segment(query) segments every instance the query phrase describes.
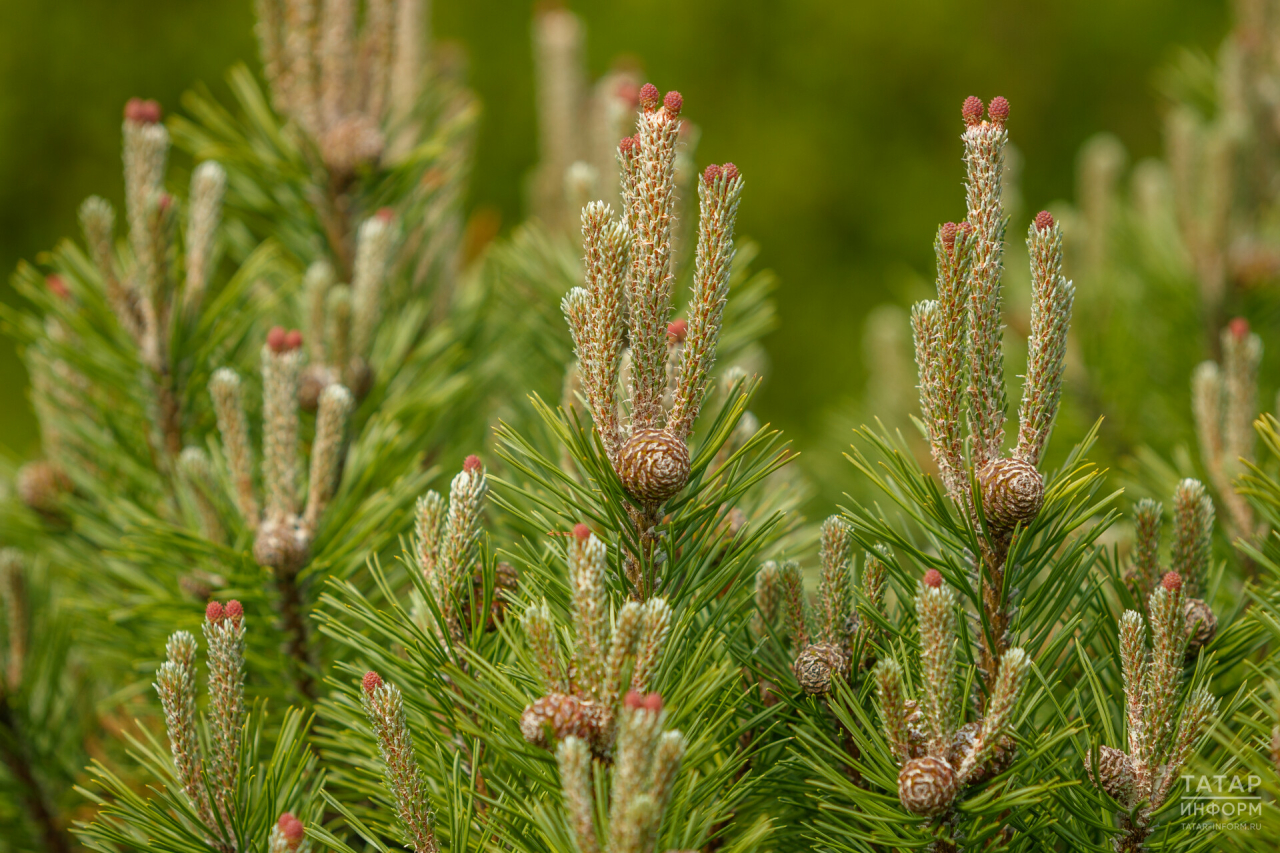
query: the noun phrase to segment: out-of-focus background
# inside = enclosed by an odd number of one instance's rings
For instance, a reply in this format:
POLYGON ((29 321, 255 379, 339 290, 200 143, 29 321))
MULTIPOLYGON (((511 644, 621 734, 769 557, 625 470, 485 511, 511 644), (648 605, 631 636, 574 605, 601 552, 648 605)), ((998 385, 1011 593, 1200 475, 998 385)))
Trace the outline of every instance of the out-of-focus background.
MULTIPOLYGON (((597 76, 628 56, 662 89, 678 88, 702 133, 697 162, 736 161, 749 183, 738 229, 761 243, 759 263, 779 274, 780 328, 768 338, 769 380, 757 408, 761 418, 784 428, 817 469, 838 464, 841 413, 867 410, 867 330, 902 328, 900 313, 868 314, 883 303, 908 304, 930 292, 933 229, 963 212, 959 106, 965 95, 1004 95, 1013 103, 1009 129, 1022 157, 1020 219, 1010 225, 1010 240, 1018 240, 1035 210, 1072 196, 1081 143, 1101 129, 1114 133, 1135 159, 1161 151, 1161 70, 1173 61, 1175 46, 1212 53, 1228 28, 1228 10, 1221 0, 1087 0, 1053 3, 913 1, 885 4, 806 0, 605 0, 566 3, 586 23, 589 70, 597 76)), ((222 94, 225 69, 242 60, 257 68, 251 0, 57 0, 0 0, 0 267, 7 271, 77 231, 76 208, 92 192, 120 202, 119 138, 121 105, 132 95, 155 98, 173 112, 183 91, 200 82, 222 94)), ((530 28, 534 5, 510 0, 438 0, 432 13, 435 35, 461 43, 470 59, 470 79, 484 107, 469 206, 509 229, 522 219, 525 179, 537 156, 530 28)), ((36 431, 25 398, 25 378, 7 339, 0 342, 0 449, 19 458, 35 452, 36 431)), ((1177 398, 1186 399, 1185 379, 1178 378, 1177 398)), ((14 299, 6 283, 0 297, 14 299)))

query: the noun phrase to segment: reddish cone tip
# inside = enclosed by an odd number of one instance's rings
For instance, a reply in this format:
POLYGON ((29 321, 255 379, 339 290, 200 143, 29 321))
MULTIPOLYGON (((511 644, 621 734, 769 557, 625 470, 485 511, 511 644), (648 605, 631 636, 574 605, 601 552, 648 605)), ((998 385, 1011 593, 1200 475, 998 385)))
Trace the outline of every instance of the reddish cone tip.
POLYGON ((661 712, 663 705, 662 697, 659 693, 655 692, 645 696, 643 700, 643 706, 649 711, 656 714, 661 712))
POLYGON ((941 586, 943 579, 939 571, 935 569, 930 569, 925 574, 923 578, 923 583, 927 586, 933 588, 938 588, 941 586))
POLYGON ((244 617, 244 610, 242 604, 237 600, 231 600, 224 606, 224 613, 226 617, 234 622, 238 622, 244 617))
POLYGON ((721 174, 720 166, 713 164, 707 166, 703 174, 704 181, 709 184, 713 183, 721 174))
POLYGON ((286 812, 280 816, 277 823, 277 827, 286 840, 292 843, 296 843, 301 841, 305 833, 302 822, 295 816, 292 813, 286 812))
POLYGON ((375 671, 367 671, 362 680, 362 688, 366 694, 371 694, 383 684, 381 677, 375 671))
POLYGON ((678 117, 681 111, 683 102, 682 95, 677 91, 674 90, 667 92, 663 99, 663 105, 668 116, 672 118, 678 117))
POLYGON ((629 108, 633 109, 638 105, 639 95, 639 88, 631 79, 624 79, 619 81, 615 93, 616 97, 625 102, 629 108))
MULTIPOLYGON (((1250 328, 1248 321, 1242 317, 1236 317, 1231 320, 1228 327, 1230 334, 1237 340, 1242 340, 1249 334, 1250 328)), ((51 283, 50 288, 54 289, 51 283)))
POLYGON ((1007 120, 1009 116, 1009 103, 1003 96, 996 96, 990 103, 988 107, 988 114, 993 122, 1003 125, 1007 120))
POLYGON ((65 299, 69 297, 70 291, 66 284, 65 280, 59 274, 50 274, 45 278, 46 287, 56 296, 60 298, 65 299))
POLYGON ((287 333, 283 327, 275 326, 269 330, 266 341, 270 351, 278 353, 284 351, 286 347, 287 333))
POLYGON ((586 541, 591 535, 590 528, 584 523, 578 523, 573 529, 573 536, 580 541, 586 541))
POLYGON ((463 468, 464 472, 471 473, 482 470, 483 466, 482 462, 477 455, 472 454, 467 456, 464 462, 463 468))
POLYGON ((1045 231, 1054 227, 1054 217, 1047 211, 1041 211, 1036 216, 1034 220, 1035 228, 1039 231, 1045 231))
POLYGON ((731 182, 735 180, 739 177, 739 171, 735 164, 730 162, 722 165, 721 170, 722 175, 727 182, 731 182))
POLYGON ((620 152, 625 156, 631 154, 638 147, 635 138, 631 137, 625 137, 620 142, 618 147, 620 152))
POLYGON ((375 213, 375 217, 384 223, 390 224, 395 219, 395 211, 390 207, 382 207, 375 213))
POLYGON ((958 232, 958 226, 952 222, 947 222, 942 225, 939 230, 939 236, 944 245, 950 248, 954 247, 955 240, 958 232))
POLYGON ((1170 592, 1175 592, 1181 589, 1183 581, 1180 575, 1177 572, 1171 571, 1164 575, 1161 583, 1164 589, 1170 592))
POLYGON ((128 100, 124 108, 124 117, 131 121, 146 124, 154 124, 160 122, 162 115, 162 111, 158 102, 154 100, 149 100, 135 97, 128 100))
POLYGON ((983 105, 980 99, 975 96, 969 96, 964 101, 962 107, 962 116, 967 126, 975 126, 981 121, 983 110, 983 105))
POLYGON ((644 706, 645 697, 636 690, 631 690, 626 694, 625 701, 626 707, 633 709, 638 709, 644 706))
POLYGON ((646 83, 640 89, 638 95, 639 105, 646 111, 651 111, 657 108, 660 101, 660 96, 659 91, 655 85, 651 83, 646 83))
POLYGON ((973 227, 967 220, 958 224, 957 229, 957 235, 969 236, 973 231, 973 227))
POLYGON ((210 601, 206 607, 206 620, 212 623, 218 623, 224 618, 224 609, 222 604, 217 601, 210 601))
POLYGON ((679 343, 683 343, 687 335, 688 328, 688 324, 686 320, 682 318, 675 320, 668 325, 667 334, 668 342, 672 344, 679 343))
POLYGON ((301 347, 303 340, 301 332, 297 328, 287 332, 284 342, 285 349, 289 351, 297 350, 301 347))

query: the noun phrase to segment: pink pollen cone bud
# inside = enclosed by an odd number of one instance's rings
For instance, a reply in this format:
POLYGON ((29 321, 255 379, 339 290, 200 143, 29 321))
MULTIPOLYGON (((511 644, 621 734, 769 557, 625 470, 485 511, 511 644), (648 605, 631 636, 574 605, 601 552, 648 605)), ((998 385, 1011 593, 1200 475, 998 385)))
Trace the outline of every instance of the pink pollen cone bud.
POLYGON ((638 147, 636 141, 633 137, 626 137, 619 141, 619 150, 624 156, 630 154, 638 147))
POLYGON ((244 610, 242 604, 237 600, 231 600, 224 606, 224 615, 233 622, 237 623, 244 617, 244 610))
POLYGON ((1232 337, 1239 341, 1244 339, 1248 336, 1250 329, 1248 321, 1243 317, 1236 317, 1231 320, 1228 327, 1232 337))
POLYGON ((962 107, 962 116, 967 126, 975 126, 981 121, 983 110, 983 105, 981 100, 975 96, 969 96, 964 101, 962 107))
POLYGON ((661 712, 663 705, 662 697, 659 693, 655 692, 645 696, 643 700, 643 706, 647 710, 656 714, 661 712))
POLYGON ((674 90, 667 92, 663 99, 663 105, 667 114, 672 118, 678 117, 681 111, 683 102, 682 95, 677 91, 674 90))
POLYGON ((735 180, 739 177, 739 171, 735 164, 730 162, 722 165, 721 170, 722 175, 727 182, 731 182, 735 180))
POLYGON ((942 576, 938 570, 934 569, 930 569, 925 574, 923 578, 923 583, 932 588, 939 588, 943 581, 942 576))
POLYGON ((277 826, 286 840, 292 844, 296 844, 301 841, 305 834, 304 826, 300 820, 291 813, 286 812, 280 816, 277 826))
POLYGON ((468 473, 473 473, 483 469, 483 463, 477 455, 472 454, 467 456, 464 462, 463 470, 468 473))
POLYGON ((284 351, 287 347, 287 332, 283 327, 275 326, 270 329, 267 335, 266 341, 269 348, 272 352, 279 353, 284 351))
POLYGON ((154 124, 160 122, 162 115, 161 107, 157 101, 134 97, 128 100, 124 108, 124 117, 131 121, 146 124, 154 124))
POLYGON ((709 184, 713 183, 721 174, 720 166, 713 164, 707 166, 703 174, 704 181, 709 184))
POLYGON ((1039 231, 1045 231, 1051 229, 1054 225, 1054 220, 1052 215, 1047 211, 1041 211, 1036 216, 1034 220, 1035 228, 1039 231))
POLYGON ((384 683, 379 674, 373 671, 367 671, 362 680, 362 687, 365 693, 370 695, 384 683))
POLYGON ((669 324, 667 331, 668 342, 672 344, 683 343, 687 335, 688 328, 688 324, 686 320, 682 318, 675 320, 669 324))
POLYGON ((375 214, 376 218, 385 223, 389 223, 393 221, 395 217, 395 212, 393 208, 389 207, 382 207, 375 214))
POLYGON ((988 107, 988 114, 993 122, 1002 125, 1006 122, 1009 116, 1010 106, 1008 101, 1003 96, 996 96, 990 103, 988 107))
POLYGON ((287 332, 284 343, 286 350, 291 351, 299 349, 303 341, 301 331, 294 329, 287 332))
POLYGON ((210 601, 206 607, 206 620, 212 623, 219 623, 224 617, 224 609, 222 604, 217 601, 210 601))
POLYGON ((645 697, 636 690, 630 690, 626 695, 624 702, 627 708, 638 709, 644 706, 645 697))
POLYGON ((70 291, 64 279, 59 274, 50 274, 45 278, 45 283, 48 290, 61 299, 67 299, 70 295, 70 291))
POLYGON ((584 541, 590 537, 591 531, 589 527, 584 523, 579 523, 572 529, 573 536, 580 541, 584 541))
POLYGON ((958 226, 952 222, 946 222, 940 228, 939 235, 944 245, 948 248, 953 248, 958 231, 958 226))
POLYGON ((1163 576, 1162 583, 1163 588, 1170 592, 1175 592, 1181 589, 1183 581, 1180 575, 1176 572, 1170 571, 1163 576))
POLYGON ((616 97, 626 102, 629 107, 633 109, 638 105, 639 97, 639 88, 631 79, 623 79, 619 81, 615 93, 616 97))
POLYGON ((660 96, 659 91, 655 85, 651 83, 646 83, 640 88, 638 96, 640 106, 647 112, 656 109, 660 102, 660 96))

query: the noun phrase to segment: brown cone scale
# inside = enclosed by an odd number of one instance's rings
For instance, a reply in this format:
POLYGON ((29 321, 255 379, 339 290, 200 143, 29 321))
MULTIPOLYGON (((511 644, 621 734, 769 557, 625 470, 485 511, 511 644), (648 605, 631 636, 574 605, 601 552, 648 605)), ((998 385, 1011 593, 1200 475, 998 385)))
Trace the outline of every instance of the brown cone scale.
POLYGON ((833 679, 839 677, 846 677, 848 673, 849 658, 838 646, 828 643, 811 644, 803 650, 794 663, 793 670, 803 690, 810 695, 824 695, 830 691, 833 679))
POLYGON ((958 781, 952 768, 946 761, 931 755, 909 760, 899 774, 898 781, 900 802, 907 811, 920 816, 935 816, 946 810, 952 803, 958 791, 958 781))
POLYGON ((1023 460, 1014 458, 1003 458, 990 461, 976 473, 980 488, 983 511, 990 526, 1000 530, 1011 530, 1020 523, 1025 524, 1033 520, 1042 507, 1044 499, 1044 479, 1036 467, 1023 460))
POLYGON ((618 473, 625 489, 633 497, 642 501, 656 503, 664 501, 678 493, 687 482, 690 471, 690 458, 688 449, 684 442, 665 429, 638 429, 622 447, 619 458, 618 473))

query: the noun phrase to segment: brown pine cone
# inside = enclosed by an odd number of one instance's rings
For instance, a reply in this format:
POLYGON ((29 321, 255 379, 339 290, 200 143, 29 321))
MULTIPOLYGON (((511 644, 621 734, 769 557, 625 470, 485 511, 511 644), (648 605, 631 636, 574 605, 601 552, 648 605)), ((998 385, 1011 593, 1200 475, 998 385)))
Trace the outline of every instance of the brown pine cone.
POLYGON ((37 460, 22 465, 17 472, 16 481, 16 491, 21 501, 29 508, 43 514, 50 515, 58 512, 61 502, 62 496, 72 490, 72 483, 66 475, 55 463, 44 460, 37 460))
POLYGON ((332 368, 326 365, 313 363, 306 366, 299 375, 298 394, 298 407, 307 412, 313 412, 317 410, 320 396, 329 385, 339 381, 336 373, 332 368))
POLYGON ((1118 749, 1102 745, 1098 756, 1098 770, 1100 779, 1094 779, 1091 761, 1086 763, 1086 770, 1092 782, 1123 806, 1129 806, 1134 795, 1136 782, 1131 759, 1127 754, 1118 749))
POLYGON ((521 732, 526 740, 533 745, 553 748, 557 742, 568 736, 575 736, 594 744, 599 740, 603 710, 597 703, 571 695, 553 693, 536 700, 525 708, 520 721, 521 732))
POLYGON ((833 678, 840 677, 847 677, 849 660, 844 651, 834 644, 826 643, 810 644, 803 650, 793 664, 793 671, 806 694, 813 695, 824 695, 830 691, 833 678))
POLYGON ((638 429, 622 447, 619 458, 618 473, 625 489, 633 497, 642 501, 657 503, 664 501, 678 493, 687 482, 690 471, 690 458, 688 448, 684 442, 665 429, 638 429))
POLYGON ((292 515, 287 517, 271 518, 264 521, 257 531, 253 545, 253 555, 259 565, 287 575, 295 573, 305 564, 309 554, 310 540, 308 532, 302 528, 300 517, 292 515))
POLYGON ((1194 656, 1204 647, 1211 642, 1216 635, 1218 624, 1217 618, 1207 603, 1199 599, 1189 598, 1184 602, 1185 628, 1188 641, 1186 652, 1188 656, 1194 656))
POLYGON ((1040 472, 1028 462, 1014 458, 1003 458, 989 461, 976 474, 980 487, 983 511, 990 526, 1000 530, 1011 530, 1019 523, 1027 524, 1038 514, 1044 502, 1044 480, 1040 472))
POLYGON ((908 761, 900 773, 898 779, 900 803, 913 815, 932 816, 942 813, 950 806, 958 792, 958 784, 954 771, 946 761, 932 756, 926 756, 908 761))

